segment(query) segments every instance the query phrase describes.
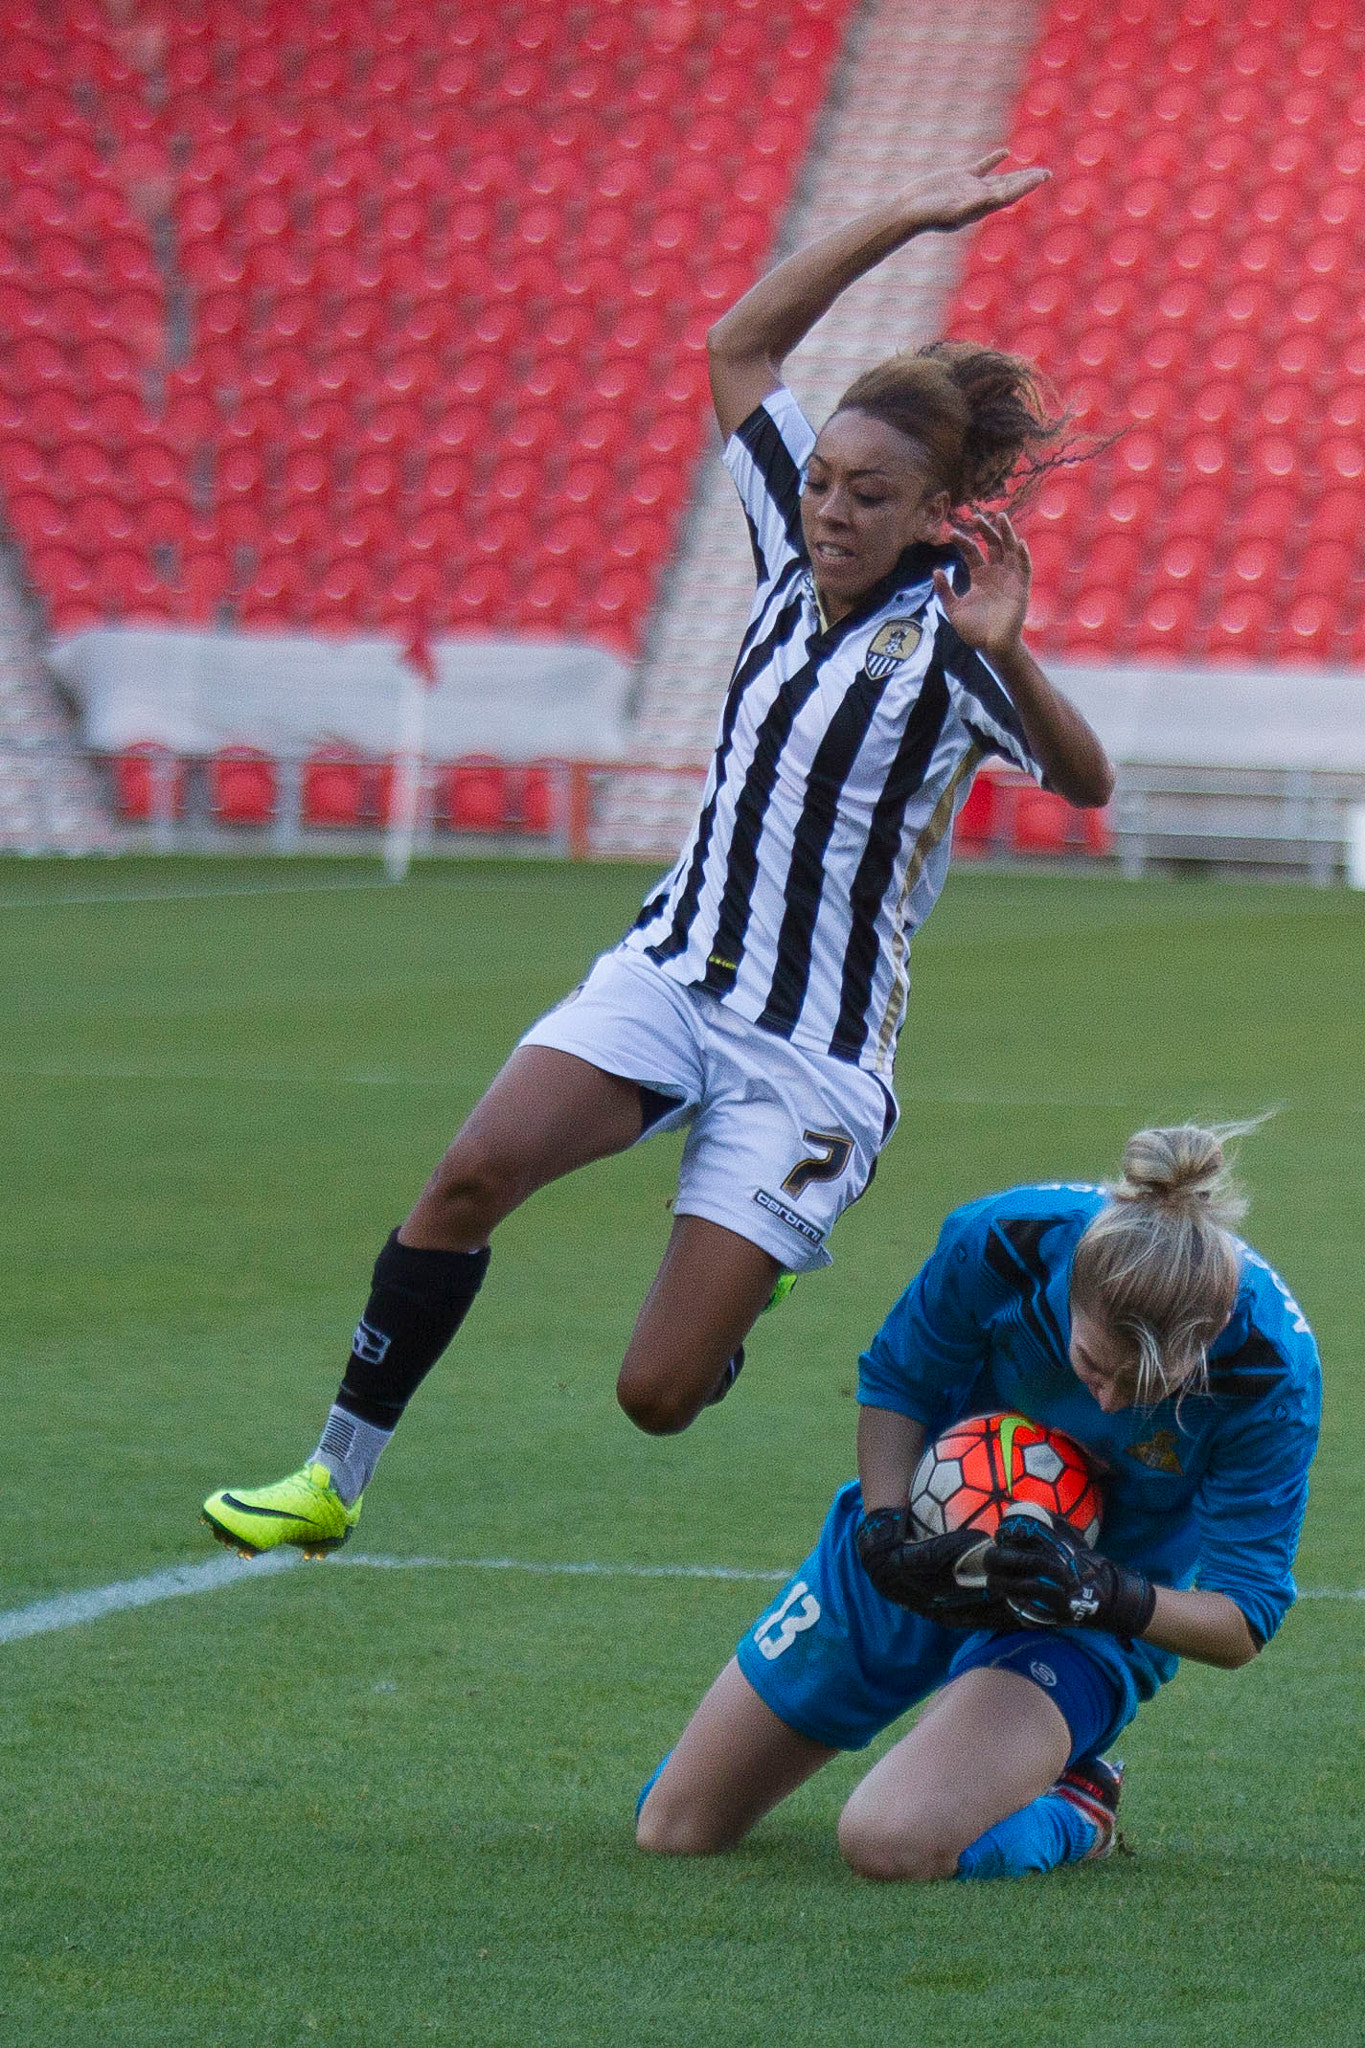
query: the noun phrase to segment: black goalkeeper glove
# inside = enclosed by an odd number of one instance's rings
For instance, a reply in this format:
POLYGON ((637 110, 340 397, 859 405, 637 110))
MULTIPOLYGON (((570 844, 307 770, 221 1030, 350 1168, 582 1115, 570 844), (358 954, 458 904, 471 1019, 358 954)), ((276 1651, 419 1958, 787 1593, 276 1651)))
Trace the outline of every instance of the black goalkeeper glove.
POLYGON ((1086 1546, 1065 1523, 1047 1524, 1031 1514, 1015 1512, 1003 1518, 984 1556, 987 1589, 993 1602, 1002 1602, 1017 1621, 1031 1627, 1079 1626, 1105 1630, 1127 1640, 1139 1636, 1151 1621, 1156 1601, 1156 1587, 1142 1575, 1117 1564, 1086 1546))
POLYGON ((973 1629, 1014 1626, 1013 1617, 988 1597, 982 1564, 991 1539, 981 1531, 964 1529, 921 1540, 907 1534, 908 1515, 905 1509, 882 1508, 864 1516, 855 1533, 860 1562, 877 1591, 896 1604, 946 1626, 973 1629))

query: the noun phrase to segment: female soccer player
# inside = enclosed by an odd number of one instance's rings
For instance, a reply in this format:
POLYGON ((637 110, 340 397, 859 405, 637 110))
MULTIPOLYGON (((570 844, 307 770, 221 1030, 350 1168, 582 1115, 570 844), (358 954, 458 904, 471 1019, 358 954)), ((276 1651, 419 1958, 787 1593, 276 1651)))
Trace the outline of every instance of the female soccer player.
POLYGON ((1294 1597, 1292 1570, 1320 1411, 1319 1360, 1308 1324, 1281 1279, 1229 1229, 1244 1209, 1230 1187, 1219 1133, 1187 1126, 1138 1132, 1125 1149, 1123 1178, 1112 1190, 1076 1185, 1025 1186, 971 1203, 948 1217, 935 1250, 861 1358, 859 1475, 837 1495, 814 1553, 738 1647, 642 1797, 636 1829, 643 1849, 678 1854, 722 1851, 840 1750, 861 1748, 914 1703, 934 1693, 927 1711, 856 1787, 839 1820, 840 1850, 861 1876, 913 1879, 1015 1875, 1110 1851, 1122 1769, 1100 1755, 1185 1655, 1230 1670, 1250 1660, 1273 1635, 1294 1597), (1103 1476, 1102 1553, 1024 1513, 1008 1516, 980 1562, 980 1534, 962 1531, 917 1542, 906 1530, 908 1485, 923 1446, 964 1416, 1008 1410, 1064 1431, 1088 1450, 1103 1476), (968 1558, 978 1584, 958 1582, 968 1558))
POLYGON ((413 1210, 380 1254, 344 1378, 318 1447, 302 1471, 264 1489, 211 1495, 204 1512, 220 1538, 250 1552, 290 1541, 317 1553, 347 1538, 374 1465, 410 1397, 456 1331, 483 1280, 494 1227, 539 1186, 666 1127, 689 1124, 670 1241, 625 1353, 617 1393, 631 1419, 653 1433, 681 1429, 734 1379, 744 1337, 783 1275, 829 1263, 826 1239, 840 1211, 863 1192, 897 1115, 889 1077, 908 988, 908 943, 942 888, 954 815, 984 754, 997 752, 1082 807, 1108 801, 1113 772, 1095 733, 1044 677, 1020 639, 1030 586, 1028 556, 1007 519, 971 513, 1054 459, 1063 423, 1048 415, 1028 365, 986 349, 944 344, 884 362, 857 380, 817 436, 780 380, 779 365, 845 288, 918 233, 952 230, 1022 198, 1047 175, 1039 170, 998 173, 1001 151, 970 168, 937 173, 781 263, 720 320, 709 338, 715 408, 750 525, 759 586, 724 708, 700 815, 678 861, 617 948, 600 959, 581 988, 530 1030, 454 1139, 413 1210), (951 514, 971 520, 948 541, 951 514))

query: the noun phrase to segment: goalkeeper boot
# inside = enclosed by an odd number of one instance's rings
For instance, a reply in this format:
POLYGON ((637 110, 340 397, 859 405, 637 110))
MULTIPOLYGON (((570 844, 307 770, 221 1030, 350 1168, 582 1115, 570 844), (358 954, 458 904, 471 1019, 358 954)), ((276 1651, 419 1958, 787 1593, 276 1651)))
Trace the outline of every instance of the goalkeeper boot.
POLYGON ((363 1495, 349 1506, 341 1499, 328 1466, 316 1461, 275 1483, 249 1490, 219 1490, 203 1503, 202 1517, 218 1540, 248 1558, 287 1544, 300 1548, 306 1558, 320 1558, 346 1542, 359 1519, 363 1495))
POLYGON ((1092 1756, 1080 1759, 1065 1771, 1054 1786, 1053 1791, 1081 1812, 1096 1827, 1096 1840, 1082 1860, 1103 1860, 1121 1844, 1116 1818, 1125 1768, 1121 1761, 1092 1756))

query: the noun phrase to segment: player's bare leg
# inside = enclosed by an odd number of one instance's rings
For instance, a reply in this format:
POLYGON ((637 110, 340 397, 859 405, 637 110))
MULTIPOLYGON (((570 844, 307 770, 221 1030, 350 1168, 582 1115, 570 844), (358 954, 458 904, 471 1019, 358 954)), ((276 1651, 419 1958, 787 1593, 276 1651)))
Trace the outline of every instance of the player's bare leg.
POLYGON ((910 1733, 879 1761, 853 1792, 840 1818, 839 1841, 843 1856, 857 1873, 868 1878, 933 1880, 954 1877, 963 1851, 993 1826, 1049 1791, 1066 1767, 1072 1742, 1065 1716, 1041 1687, 1014 1671, 976 1667, 951 1682, 933 1700, 910 1733))
POLYGON ((513 1053, 461 1127, 399 1231, 400 1242, 416 1248, 468 1253, 485 1248, 496 1225, 537 1189, 590 1162, 628 1148, 641 1136, 643 1117, 639 1087, 633 1082, 605 1072, 572 1054, 548 1047, 524 1046, 513 1053))
POLYGON ((675 1217, 668 1247, 641 1309, 618 1376, 617 1399, 633 1422, 648 1433, 668 1434, 685 1428, 714 1394, 729 1363, 768 1301, 783 1269, 774 1257, 737 1233, 704 1217, 685 1215, 675 1217))
POLYGON ((636 1829, 637 1846, 654 1854, 710 1855, 731 1848, 770 1810, 839 1753, 798 1733, 781 1721, 757 1695, 733 1658, 708 1690, 641 1806, 636 1829))
POLYGON ((639 1087, 556 1048, 522 1047, 513 1054, 448 1148, 412 1212, 380 1253, 343 1380, 315 1451, 300 1470, 263 1487, 219 1489, 203 1503, 203 1516, 219 1539, 247 1556, 288 1543, 318 1557, 346 1542, 356 1526, 365 1488, 412 1394, 452 1339, 475 1299, 489 1261, 488 1239, 497 1223, 537 1188, 595 1159, 626 1148, 642 1134, 644 1110, 639 1087))

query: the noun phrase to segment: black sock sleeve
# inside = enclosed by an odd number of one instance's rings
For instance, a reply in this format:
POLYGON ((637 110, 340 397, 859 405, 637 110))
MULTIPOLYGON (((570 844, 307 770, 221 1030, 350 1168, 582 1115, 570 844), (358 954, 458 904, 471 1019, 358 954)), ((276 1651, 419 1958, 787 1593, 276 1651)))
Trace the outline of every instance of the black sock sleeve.
POLYGON ((353 1337, 351 1353, 336 1404, 374 1427, 393 1429, 411 1397, 458 1330, 483 1281, 491 1254, 488 1248, 469 1254, 410 1247, 400 1242, 397 1229, 390 1235, 373 1268, 371 1293, 353 1337))

